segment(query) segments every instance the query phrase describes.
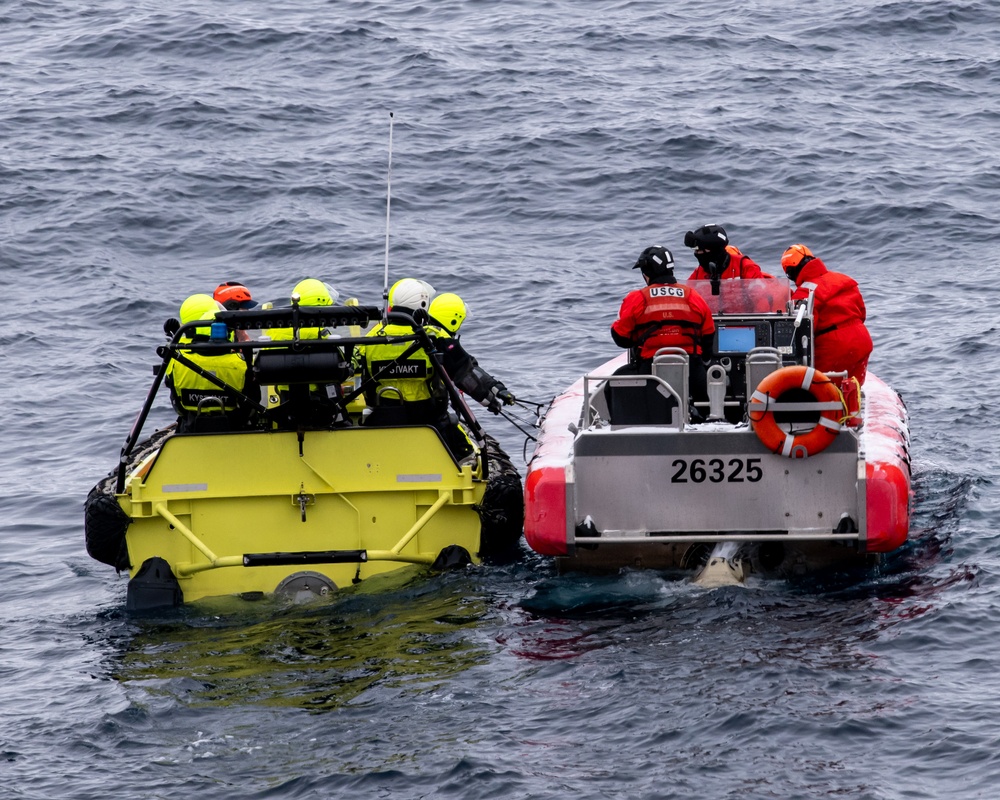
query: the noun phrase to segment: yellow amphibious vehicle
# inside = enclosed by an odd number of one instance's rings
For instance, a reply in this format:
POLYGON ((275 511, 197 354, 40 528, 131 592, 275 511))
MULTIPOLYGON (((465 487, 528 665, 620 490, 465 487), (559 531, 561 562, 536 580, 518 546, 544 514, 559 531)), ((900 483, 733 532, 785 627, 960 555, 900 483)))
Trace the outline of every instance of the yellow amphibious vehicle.
POLYGON ((418 348, 431 355, 448 395, 451 430, 399 423, 389 391, 370 408, 364 401, 365 387, 351 366, 353 350, 373 342, 357 332, 384 317, 380 308, 356 306, 305 307, 295 304, 286 308, 217 312, 208 341, 189 341, 198 322, 180 326, 157 352, 162 361, 145 403, 123 447, 118 467, 90 492, 85 511, 87 552, 94 558, 129 573, 127 609, 136 610, 174 606, 213 596, 237 595, 251 600, 270 594, 322 596, 372 576, 411 564, 440 568, 465 565, 515 550, 523 528, 521 478, 495 440, 487 436, 436 356, 432 338, 407 314, 390 313, 387 321, 412 327, 410 335, 380 338, 380 343, 413 343, 399 357, 404 359, 418 348), (140 433, 172 359, 217 384, 220 397, 206 398, 205 411, 185 433, 172 426, 140 442, 140 433), (185 354, 230 352, 241 350, 254 383, 282 402, 263 405, 225 385, 193 363, 185 354), (457 455, 446 443, 458 430, 469 440, 457 455), (329 330, 327 338, 299 338, 301 329, 329 330), (269 338, 270 329, 291 329, 291 338, 269 338), (238 406, 239 425, 219 408, 238 406))

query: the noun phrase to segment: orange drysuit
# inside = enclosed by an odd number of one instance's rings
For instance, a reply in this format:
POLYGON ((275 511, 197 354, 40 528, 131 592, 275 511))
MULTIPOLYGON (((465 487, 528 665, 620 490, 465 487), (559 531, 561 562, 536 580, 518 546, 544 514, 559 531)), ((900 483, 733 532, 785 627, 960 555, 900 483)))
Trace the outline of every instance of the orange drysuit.
MULTIPOLYGON (((814 292, 813 317, 814 367, 822 372, 847 371, 850 378, 856 378, 859 384, 864 385, 868 360, 873 348, 872 339, 865 325, 866 308, 857 282, 845 274, 829 271, 820 259, 812 258, 800 271, 796 277, 796 290, 792 293, 793 300, 806 299, 810 291, 814 292)), ((847 396, 851 410, 856 410, 857 400, 847 396)))

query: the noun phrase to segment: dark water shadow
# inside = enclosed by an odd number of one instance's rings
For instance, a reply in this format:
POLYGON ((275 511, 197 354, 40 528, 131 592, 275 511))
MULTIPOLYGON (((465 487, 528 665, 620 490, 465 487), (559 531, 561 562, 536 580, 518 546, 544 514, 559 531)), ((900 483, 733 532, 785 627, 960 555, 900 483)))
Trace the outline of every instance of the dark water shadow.
POLYGON ((893 627, 923 616, 944 604, 950 591, 965 591, 977 581, 976 565, 954 562, 953 536, 965 527, 968 503, 980 482, 966 476, 931 470, 916 475, 911 534, 908 543, 873 566, 815 572, 807 575, 774 579, 751 576, 743 586, 705 589, 690 582, 691 572, 624 571, 600 576, 578 573, 550 574, 537 579, 510 615, 502 643, 516 655, 536 662, 594 658, 595 652, 612 654, 654 642, 697 659, 728 660, 731 666, 755 661, 784 662, 797 668, 802 664, 851 665, 871 661, 870 645, 893 627))
POLYGON ((425 571, 402 569, 339 592, 328 601, 297 605, 270 598, 251 603, 234 598, 215 599, 157 615, 127 616, 119 607, 105 611, 93 636, 106 652, 106 677, 121 683, 128 691, 191 707, 259 705, 324 711, 350 704, 375 687, 390 691, 426 691, 460 672, 488 660, 491 652, 471 633, 485 612, 487 598, 477 587, 474 571, 428 575, 425 571))

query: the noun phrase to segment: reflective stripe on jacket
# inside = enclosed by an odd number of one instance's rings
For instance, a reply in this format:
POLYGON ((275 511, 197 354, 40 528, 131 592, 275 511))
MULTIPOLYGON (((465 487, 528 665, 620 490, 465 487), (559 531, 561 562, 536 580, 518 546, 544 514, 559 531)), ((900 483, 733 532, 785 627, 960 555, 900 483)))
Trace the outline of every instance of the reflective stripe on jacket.
MULTIPOLYGON (((433 399, 443 395, 436 385, 441 382, 436 377, 433 362, 423 348, 418 348, 403 360, 397 360, 414 345, 413 340, 395 343, 377 343, 386 337, 411 335, 415 331, 407 325, 390 324, 386 326, 379 324, 367 335, 374 343, 364 345, 362 354, 367 375, 376 377, 375 388, 369 392, 372 402, 380 389, 391 386, 398 390, 403 401, 412 402, 433 399)), ((387 399, 399 399, 394 392, 382 395, 387 399)))
MULTIPOLYGON (((187 411, 197 411, 201 401, 207 398, 217 398, 221 401, 223 410, 230 411, 236 409, 237 405, 224 391, 207 379, 175 360, 171 360, 167 368, 166 381, 172 392, 172 396, 175 407, 187 411)), ((218 355, 208 355, 181 350, 182 355, 201 368, 217 377, 226 384, 241 393, 245 387, 247 364, 239 353, 229 353, 218 355)), ((214 402, 205 404, 203 412, 219 411, 219 404, 214 402)))

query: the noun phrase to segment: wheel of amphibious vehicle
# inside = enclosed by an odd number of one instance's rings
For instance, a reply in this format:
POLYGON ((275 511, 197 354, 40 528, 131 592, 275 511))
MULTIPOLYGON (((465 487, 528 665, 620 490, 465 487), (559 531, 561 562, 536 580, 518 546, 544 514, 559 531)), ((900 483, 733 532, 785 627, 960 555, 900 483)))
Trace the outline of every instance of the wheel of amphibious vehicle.
POLYGON ((329 578, 319 573, 311 571, 301 571, 288 576, 281 581, 276 588, 274 594, 298 603, 307 602, 317 599, 327 598, 337 590, 336 584, 329 578))
POLYGON ((478 510, 481 521, 480 557, 489 560, 509 557, 516 553, 523 532, 524 522, 524 500, 521 476, 506 453, 495 439, 487 434, 485 438, 488 475, 487 489, 478 510))

